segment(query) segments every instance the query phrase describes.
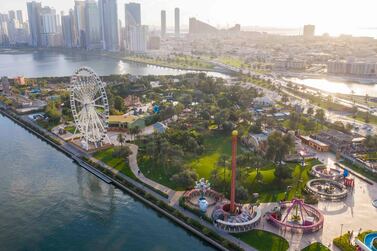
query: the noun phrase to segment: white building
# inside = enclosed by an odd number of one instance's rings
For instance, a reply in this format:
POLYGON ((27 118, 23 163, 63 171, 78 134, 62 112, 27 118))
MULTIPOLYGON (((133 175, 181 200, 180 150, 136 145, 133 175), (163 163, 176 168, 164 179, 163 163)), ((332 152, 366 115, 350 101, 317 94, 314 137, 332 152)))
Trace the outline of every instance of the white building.
POLYGON ((60 33, 58 29, 59 21, 59 17, 56 13, 56 10, 49 7, 44 7, 41 11, 40 17, 41 31, 40 35, 41 37, 41 46, 44 47, 57 47, 61 46, 61 38, 60 33))

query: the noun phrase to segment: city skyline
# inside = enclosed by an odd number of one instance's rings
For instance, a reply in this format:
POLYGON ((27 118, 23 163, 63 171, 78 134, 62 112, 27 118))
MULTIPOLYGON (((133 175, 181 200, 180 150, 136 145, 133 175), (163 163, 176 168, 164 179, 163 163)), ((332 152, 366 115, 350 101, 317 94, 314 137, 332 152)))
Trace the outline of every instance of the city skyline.
MULTIPOLYGON (((152 2, 149 0, 129 1, 125 0, 118 0, 118 6, 124 6, 125 3, 134 2, 141 4, 141 14, 143 17, 143 24, 149 25, 155 28, 159 28, 161 20, 160 15, 160 10, 166 10, 166 14, 167 26, 170 30, 174 28, 174 10, 176 7, 180 8, 181 24, 182 28, 186 30, 191 16, 217 27, 230 27, 237 23, 241 24, 241 27, 271 27, 285 29, 294 29, 301 28, 306 24, 312 24, 316 25, 316 36, 327 32, 331 35, 348 34, 376 37, 377 23, 374 17, 373 8, 365 8, 365 6, 372 6, 376 5, 373 0, 364 0, 360 2, 335 0, 330 2, 322 0, 316 1, 307 1, 291 0, 282 2, 274 0, 269 0, 261 2, 245 2, 241 0, 236 0, 232 2, 231 8, 229 8, 229 3, 223 0, 217 1, 216 4, 207 0, 203 1, 195 0, 189 2, 181 0, 170 1, 164 0, 157 0, 152 2), (196 7, 200 4, 200 8, 196 7), (361 11, 364 15, 360 15, 361 11)), ((45 0, 41 2, 45 6, 54 7, 58 13, 63 10, 66 14, 74 5, 74 1, 45 0)), ((14 0, 14 1, 3 3, 0 12, 3 13, 12 10, 21 9, 26 13, 26 0, 14 0)), ((120 20, 124 23, 124 8, 118 8, 118 15, 120 20)))

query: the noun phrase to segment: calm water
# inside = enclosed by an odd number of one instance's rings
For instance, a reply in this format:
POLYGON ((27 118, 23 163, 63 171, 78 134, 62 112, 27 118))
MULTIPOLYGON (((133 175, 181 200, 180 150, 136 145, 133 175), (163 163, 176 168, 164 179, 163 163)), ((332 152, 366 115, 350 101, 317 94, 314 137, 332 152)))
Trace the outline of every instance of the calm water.
POLYGON ((353 83, 341 82, 333 81, 325 79, 306 79, 290 78, 289 80, 296 83, 321 90, 327 92, 331 93, 352 94, 352 90, 355 95, 360 95, 365 96, 367 93, 371 97, 377 97, 377 84, 365 84, 353 83))
MULTIPOLYGON (((79 66, 88 66, 95 70, 99 75, 122 74, 128 73, 134 75, 176 75, 186 73, 187 71, 167 68, 149 65, 129 62, 97 55, 90 55, 77 52, 67 52, 65 53, 49 51, 35 51, 33 52, 20 52, 7 54, 4 52, 0 54, 0 76, 4 76, 13 77, 17 76, 34 77, 59 76, 70 76, 79 66)), ((220 77, 226 77, 226 75, 218 73, 212 72, 209 75, 220 77)))
POLYGON ((203 251, 213 249, 157 213, 111 185, 105 183, 76 165, 67 157, 6 118, 0 116, 0 250, 153 250, 157 251, 172 250, 203 251))

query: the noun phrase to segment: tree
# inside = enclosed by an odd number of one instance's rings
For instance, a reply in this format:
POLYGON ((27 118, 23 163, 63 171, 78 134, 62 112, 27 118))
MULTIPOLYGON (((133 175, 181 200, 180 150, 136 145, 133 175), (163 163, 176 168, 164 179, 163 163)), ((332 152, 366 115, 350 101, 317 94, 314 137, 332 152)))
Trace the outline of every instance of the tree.
POLYGON ((255 134, 258 134, 262 132, 262 123, 260 119, 259 119, 255 121, 250 128, 250 131, 255 134))
POLYGON ((129 133, 131 134, 132 139, 134 139, 135 135, 136 135, 140 134, 142 130, 141 129, 139 126, 134 126, 136 127, 133 127, 129 129, 129 133))
POLYGON ((125 146, 121 146, 119 147, 115 147, 112 156, 113 154, 113 157, 117 158, 121 158, 125 160, 125 161, 128 160, 129 155, 133 152, 128 148, 130 147, 125 146))
POLYGON ((248 192, 246 188, 242 186, 237 186, 236 189, 236 200, 239 202, 247 200, 248 196, 248 192))
POLYGON ((297 112, 293 111, 290 115, 289 125, 289 129, 293 130, 297 130, 298 129, 298 125, 300 121, 300 116, 297 112))
POLYGON ((119 133, 117 136, 117 140, 121 145, 122 147, 124 142, 125 144, 125 139, 122 133, 119 133))
POLYGON ((123 97, 117 96, 116 96, 114 100, 114 108, 120 112, 124 112, 125 111, 125 107, 124 102, 122 98, 123 97))
POLYGON ((198 176, 196 172, 192 170, 188 169, 184 170, 179 173, 175 174, 170 179, 178 185, 185 188, 191 188, 194 186, 195 182, 198 178, 198 176))
POLYGON ((316 111, 315 118, 318 120, 322 123, 325 121, 325 113, 323 109, 319 109, 316 111))
POLYGON ((294 141, 293 137, 289 134, 282 135, 282 133, 277 131, 275 131, 269 135, 267 142, 268 145, 267 150, 266 156, 273 161, 279 163, 280 165, 285 156, 285 155, 289 153, 292 147, 294 147, 294 141))
POLYGON ((49 117, 49 121, 55 124, 59 123, 62 115, 60 111, 57 109, 56 104, 55 102, 51 101, 49 101, 45 109, 45 112, 48 117, 49 117))
POLYGON ((278 164, 275 169, 275 170, 274 174, 280 181, 289 178, 291 178, 292 174, 292 170, 289 167, 278 164))

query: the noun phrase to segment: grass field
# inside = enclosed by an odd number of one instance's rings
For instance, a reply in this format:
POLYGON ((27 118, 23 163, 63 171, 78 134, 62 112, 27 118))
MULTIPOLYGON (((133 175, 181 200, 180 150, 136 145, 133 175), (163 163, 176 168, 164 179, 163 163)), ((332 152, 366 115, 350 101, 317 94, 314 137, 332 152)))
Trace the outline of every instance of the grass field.
POLYGON ((217 60, 220 62, 224 64, 232 66, 238 68, 242 67, 244 65, 244 61, 240 59, 233 57, 221 57, 217 60))
POLYGON ((68 126, 64 128, 65 130, 73 134, 74 134, 75 130, 76 130, 75 126, 68 126))
MULTIPOLYGON (((222 155, 231 156, 231 136, 219 133, 213 133, 204 139, 205 153, 202 155, 193 159, 188 159, 185 165, 197 171, 199 177, 209 179, 212 170, 217 167, 219 160, 222 155)), ((240 147, 238 147, 238 148, 240 152, 240 147)))
POLYGON ((204 60, 199 59, 187 56, 176 56, 175 58, 171 59, 159 59, 144 57, 129 56, 125 58, 125 59, 136 62, 144 63, 148 64, 157 65, 175 68, 188 69, 196 69, 209 70, 213 69, 213 65, 204 61, 204 60))
MULTIPOLYGON (((355 117, 352 116, 354 115, 351 115, 347 116, 361 122, 366 122, 365 117, 366 119, 367 114, 365 113, 367 112, 359 111, 357 112, 355 117)), ((377 124, 377 116, 371 115, 369 113, 369 122, 367 123, 372 124, 377 124)))
POLYGON ((137 179, 124 159, 120 158, 117 158, 113 157, 114 148, 108 148, 108 149, 101 151, 98 152, 93 155, 93 157, 103 162, 121 172, 131 178, 136 179, 137 179))
POLYGON ((236 237, 253 247, 260 251, 283 251, 288 250, 289 246, 289 244, 287 240, 282 237, 270 232, 255 229, 248 232, 237 234, 232 234, 236 237))
POLYGON ((262 202, 280 201, 285 199, 290 200, 298 196, 300 197, 302 196, 302 192, 306 184, 310 179, 309 175, 309 171, 313 165, 320 163, 316 160, 309 160, 311 161, 306 161, 306 165, 303 169, 300 164, 294 163, 288 163, 285 167, 293 169, 292 178, 285 180, 280 184, 276 179, 274 174, 275 168, 271 167, 268 169, 259 171, 263 174, 263 182, 264 183, 260 184, 255 181, 256 171, 253 171, 249 176, 249 190, 259 193, 259 201, 262 202), (286 189, 288 185, 292 187, 286 195, 286 189))
MULTIPOLYGON (((343 235, 338 237, 333 240, 333 244, 337 247, 342 251, 355 251, 357 250, 355 246, 350 242, 350 235, 348 232, 343 235)), ((369 230, 367 231, 365 231, 358 235, 357 238, 362 241, 364 241, 365 236, 373 231, 369 230)))
POLYGON ((315 243, 314 243, 310 245, 303 249, 301 250, 304 251, 330 251, 330 249, 329 249, 321 243, 317 242, 315 243))
POLYGON ((169 179, 171 178, 166 175, 165 174, 165 170, 159 165, 154 164, 152 160, 145 157, 143 157, 138 159, 138 164, 141 171, 146 177, 163 185, 173 189, 176 190, 185 190, 185 188, 174 182, 169 179))
MULTIPOLYGON (((255 168, 251 167, 250 171, 244 175, 248 175, 244 180, 243 186, 250 191, 259 193, 259 202, 268 202, 286 199, 290 200, 297 196, 301 197, 303 189, 310 178, 308 172, 312 166, 319 163, 317 160, 306 161, 306 165, 303 169, 300 164, 294 163, 287 163, 286 168, 293 169, 292 178, 283 181, 279 183, 274 175, 275 167, 271 162, 259 170, 263 177, 263 183, 256 182, 256 178, 257 172, 255 168), (291 186, 291 188, 287 193, 287 186, 291 186)), ((231 143, 230 136, 218 133, 212 133, 204 138, 205 151, 201 156, 194 158, 187 159, 185 165, 188 168, 192 168, 198 173, 198 177, 202 178, 210 179, 211 171, 215 168, 217 168, 217 164, 221 155, 231 156, 231 143)), ((139 159, 139 167, 145 176, 172 189, 179 190, 185 189, 179 185, 170 180, 165 171, 162 167, 155 164, 149 159, 144 156, 139 159)), ((225 169, 225 180, 230 179, 230 172, 228 168, 225 169)), ((242 148, 238 147, 240 153, 242 148)))

